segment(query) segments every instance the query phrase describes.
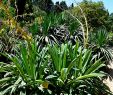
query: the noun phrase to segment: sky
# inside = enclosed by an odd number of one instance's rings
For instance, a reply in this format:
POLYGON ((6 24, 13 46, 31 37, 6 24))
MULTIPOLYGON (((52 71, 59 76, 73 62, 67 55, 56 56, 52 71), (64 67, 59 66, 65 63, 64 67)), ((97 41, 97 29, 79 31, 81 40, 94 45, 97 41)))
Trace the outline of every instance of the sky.
MULTIPOLYGON (((104 4, 106 9, 108 9, 109 13, 113 13, 113 0, 91 0, 93 1, 97 1, 95 2, 99 1, 103 1, 104 4)), ((77 2, 81 2, 83 0, 53 0, 53 2, 60 1, 66 1, 67 5, 70 5, 76 1, 77 2)))

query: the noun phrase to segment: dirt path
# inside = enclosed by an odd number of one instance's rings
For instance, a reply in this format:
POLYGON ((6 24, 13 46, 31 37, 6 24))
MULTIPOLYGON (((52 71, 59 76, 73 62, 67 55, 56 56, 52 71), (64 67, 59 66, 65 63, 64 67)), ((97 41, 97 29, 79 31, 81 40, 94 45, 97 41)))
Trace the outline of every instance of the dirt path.
POLYGON ((113 62, 110 62, 108 66, 109 68, 108 72, 110 76, 111 77, 109 77, 105 80, 104 81, 105 84, 109 87, 112 92, 113 92, 113 62))

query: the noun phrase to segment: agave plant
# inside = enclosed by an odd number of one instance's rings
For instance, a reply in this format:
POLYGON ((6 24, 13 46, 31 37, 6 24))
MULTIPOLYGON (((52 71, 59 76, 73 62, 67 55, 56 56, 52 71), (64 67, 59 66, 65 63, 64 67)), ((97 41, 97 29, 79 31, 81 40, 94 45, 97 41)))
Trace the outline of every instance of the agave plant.
MULTIPOLYGON (((52 92, 52 94, 58 93, 56 94, 60 95, 61 93, 66 94, 66 93, 69 94, 69 93, 75 95, 82 95, 91 94, 89 91, 89 93, 85 93, 85 92, 82 94, 82 89, 86 90, 87 92, 87 89, 86 89, 88 85, 85 84, 85 81, 90 82, 91 85, 92 83, 88 80, 90 80, 103 77, 104 75, 105 74, 100 71, 99 72, 99 68, 103 67, 104 65, 101 61, 101 59, 97 60, 96 61, 96 56, 92 56, 92 54, 91 50, 83 49, 77 44, 75 46, 64 44, 62 44, 61 47, 57 46, 58 45, 53 46, 49 46, 49 53, 51 57, 51 64, 52 64, 50 68, 50 75, 49 75, 45 78, 49 81, 49 85, 48 87, 52 92), (77 88, 78 90, 79 93, 77 93, 77 88)), ((95 95, 100 92, 94 92, 93 94, 95 95)), ((95 91, 93 90, 95 89, 91 88, 92 91, 95 91)), ((96 88, 99 89, 101 88, 96 88)))
POLYGON ((45 72, 44 72, 46 68, 47 63, 47 59, 45 62, 45 60, 47 56, 45 57, 46 52, 46 48, 44 48, 40 51, 41 50, 37 49, 36 45, 33 41, 32 43, 22 44, 20 45, 20 49, 19 53, 17 50, 16 55, 9 55, 9 59, 13 62, 9 64, 5 63, 0 63, 0 73, 4 73, 4 77, 0 79, 0 93, 1 95, 5 95, 7 94, 11 95, 16 93, 16 95, 22 95, 20 94, 24 93, 24 95, 33 95, 31 94, 42 92, 39 89, 40 85, 44 83, 44 79, 43 79, 45 72))

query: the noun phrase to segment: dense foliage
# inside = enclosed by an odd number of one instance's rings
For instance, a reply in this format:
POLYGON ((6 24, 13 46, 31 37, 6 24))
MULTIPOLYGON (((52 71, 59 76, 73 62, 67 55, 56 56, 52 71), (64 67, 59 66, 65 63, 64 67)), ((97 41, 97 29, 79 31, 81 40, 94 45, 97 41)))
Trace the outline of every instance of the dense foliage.
POLYGON ((103 79, 107 76, 107 72, 102 68, 106 68, 107 62, 112 60, 113 57, 112 52, 109 48, 112 44, 112 33, 108 33, 113 29, 108 25, 105 23, 112 23, 112 13, 109 17, 108 11, 106 11, 102 2, 94 3, 96 2, 88 1, 84 0, 83 2, 79 4, 79 7, 74 7, 72 3, 72 7, 68 7, 64 1, 60 2, 56 2, 56 5, 50 0, 15 0, 9 1, 5 0, 0 0, 0 61, 0 95, 69 95, 112 95, 112 93, 107 86, 103 83, 103 79), (85 14, 85 18, 81 12, 81 8, 84 10, 82 10, 85 14), (78 14, 73 14, 73 11, 77 13, 78 14), (108 31, 108 27, 109 26, 110 31, 108 31))

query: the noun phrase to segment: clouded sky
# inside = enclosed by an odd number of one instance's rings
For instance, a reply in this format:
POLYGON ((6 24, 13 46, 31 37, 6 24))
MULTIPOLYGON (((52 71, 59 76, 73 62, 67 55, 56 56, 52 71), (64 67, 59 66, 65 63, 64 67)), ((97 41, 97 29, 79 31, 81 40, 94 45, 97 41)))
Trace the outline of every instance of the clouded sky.
MULTIPOLYGON (((107 10, 111 13, 113 13, 113 0, 91 0, 94 1, 103 1, 106 9, 109 9, 107 10)), ((77 2, 81 2, 83 0, 53 0, 53 2, 60 1, 66 1, 67 5, 70 5, 76 1, 77 2)))

